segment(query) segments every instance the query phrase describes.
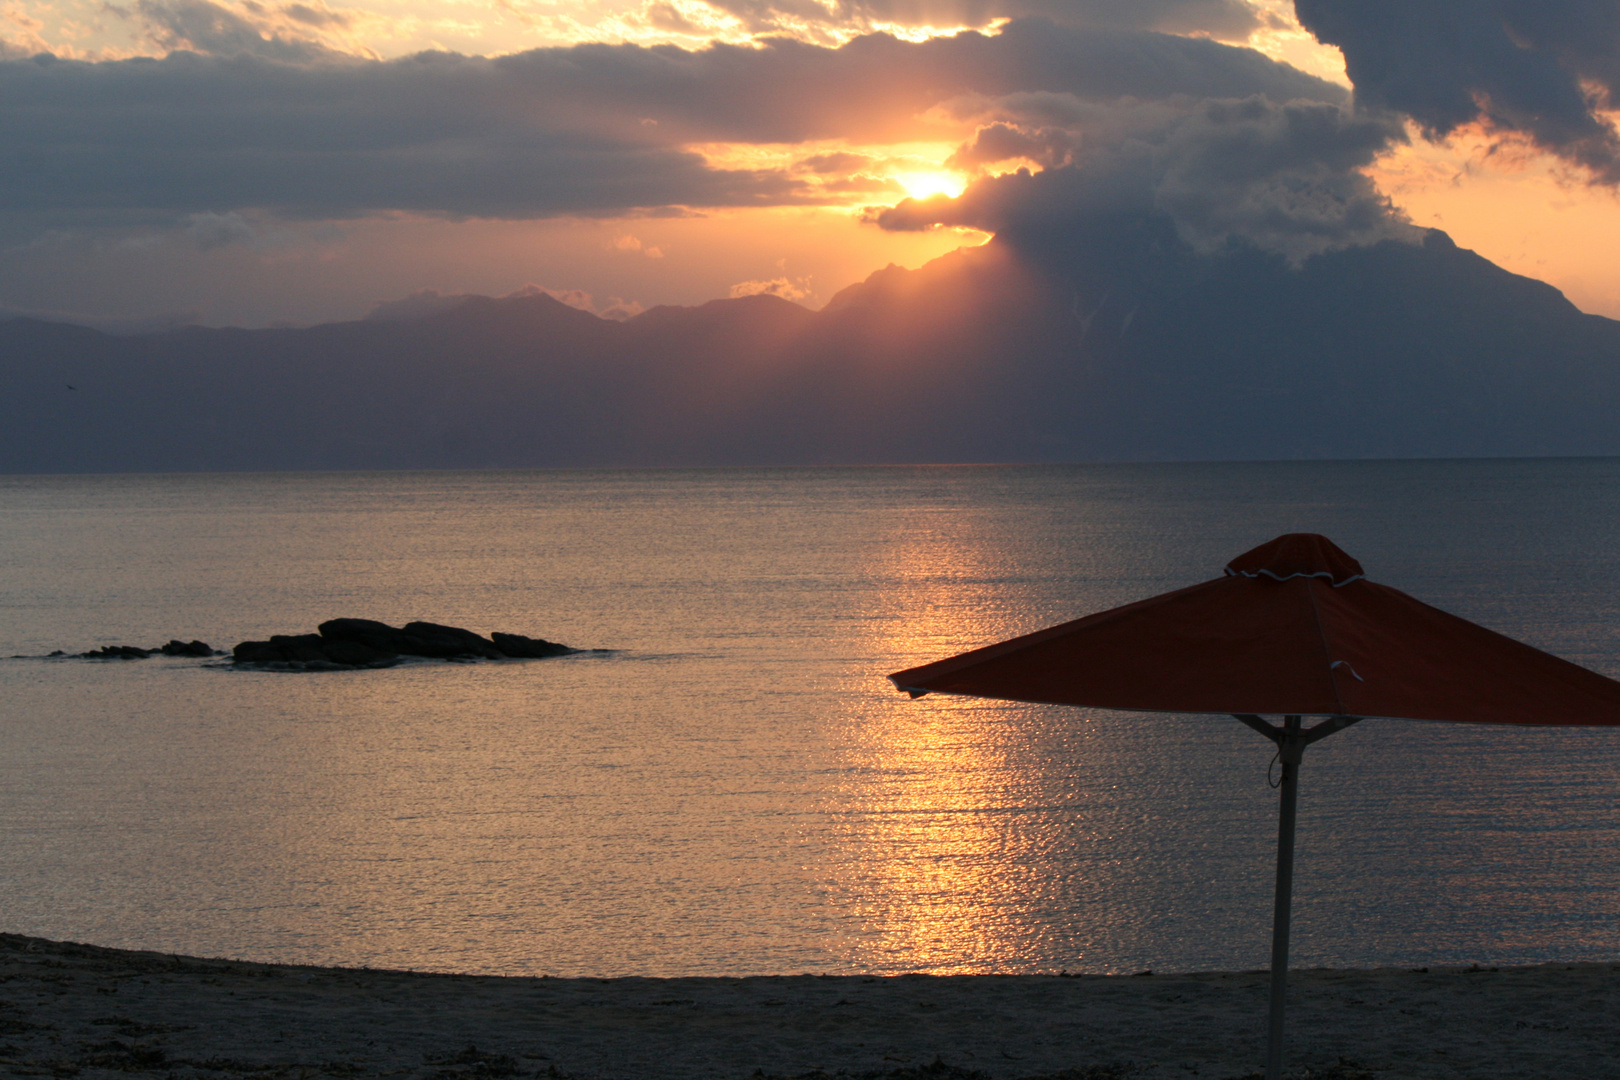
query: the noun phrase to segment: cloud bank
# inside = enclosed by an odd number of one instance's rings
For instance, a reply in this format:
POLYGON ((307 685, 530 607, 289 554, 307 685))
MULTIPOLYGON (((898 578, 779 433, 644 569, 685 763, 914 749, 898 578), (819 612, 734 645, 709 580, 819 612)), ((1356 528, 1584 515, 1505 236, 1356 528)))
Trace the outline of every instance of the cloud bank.
POLYGON ((1150 30, 1176 34, 1201 34, 1227 41, 1242 41, 1261 25, 1261 17, 1245 0, 838 0, 825 4, 810 0, 708 0, 709 6, 736 17, 753 33, 780 32, 800 27, 828 30, 850 26, 890 25, 908 27, 984 27, 997 20, 1035 17, 1080 27, 1116 30, 1150 30))
POLYGON ((177 49, 220 55, 248 53, 281 58, 336 52, 375 59, 408 55, 428 49, 490 55, 590 41, 691 45, 718 39, 744 45, 761 36, 789 37, 816 44, 837 45, 867 33, 890 31, 912 39, 965 29, 988 29, 1012 19, 1035 17, 1086 29, 1148 30, 1245 43, 1258 27, 1275 27, 1284 20, 1253 5, 1274 8, 1279 0, 502 0, 497 4, 469 4, 456 0, 347 0, 336 8, 321 0, 9 0, 0 13, 0 56, 26 56, 45 51, 76 59, 117 59, 134 55, 161 56, 177 49))
POLYGON ((1028 169, 977 181, 959 199, 906 200, 873 216, 886 229, 915 229, 961 224, 997 233, 1016 243, 1023 237, 1044 240, 1054 227, 1080 238, 1107 230, 1113 222, 1168 217, 1182 241, 1201 254, 1211 254, 1238 240, 1296 263, 1321 252, 1393 239, 1417 242, 1421 237, 1360 170, 1405 136, 1398 115, 1356 113, 1334 104, 1299 101, 1278 105, 1260 96, 1103 109, 1045 94, 983 103, 984 112, 995 119, 957 152, 958 160, 1032 158, 1054 166, 1032 174, 1028 169))
POLYGON ((1095 102, 1263 95, 1271 100, 1337 100, 1340 89, 1245 49, 1155 33, 1067 27, 1036 20, 1013 23, 997 35, 968 33, 916 43, 871 34, 834 49, 781 38, 747 48, 718 44, 697 50, 627 45, 585 45, 486 58, 433 52, 385 62, 361 60, 265 39, 233 24, 205 0, 167 6, 185 17, 176 40, 231 52, 228 56, 179 51, 163 59, 89 63, 44 57, 0 62, 0 206, 41 219, 112 221, 259 210, 318 219, 392 210, 485 217, 611 216, 679 208, 744 207, 829 201, 828 190, 783 167, 718 167, 696 147, 706 144, 790 144, 814 140, 881 143, 954 128, 942 104, 972 96, 1046 93, 1095 102))
POLYGON ((1588 170, 1601 184, 1620 185, 1620 136, 1603 111, 1616 108, 1620 85, 1620 6, 1609 0, 1295 0, 1298 19, 1320 41, 1340 47, 1359 103, 1377 109, 1396 109, 1411 115, 1432 138, 1446 136, 1464 125, 1480 123, 1493 133, 1521 135, 1542 149, 1588 170))

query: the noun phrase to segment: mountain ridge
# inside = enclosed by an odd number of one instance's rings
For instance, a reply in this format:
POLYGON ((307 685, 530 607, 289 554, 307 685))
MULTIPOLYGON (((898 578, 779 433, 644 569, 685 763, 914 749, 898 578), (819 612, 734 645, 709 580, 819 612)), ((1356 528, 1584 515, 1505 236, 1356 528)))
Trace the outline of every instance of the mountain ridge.
POLYGON ((265 330, 189 327, 122 336, 29 318, 0 321, 0 472, 690 465, 1620 454, 1620 322, 1580 312, 1552 286, 1508 272, 1432 230, 1417 246, 1393 241, 1317 255, 1297 267, 1248 247, 1198 255, 1157 221, 1139 220, 1079 244, 1066 237, 998 239, 909 270, 890 265, 839 293, 818 313, 769 294, 650 309, 622 322, 598 317, 539 292, 505 298, 469 297, 420 315, 265 330))

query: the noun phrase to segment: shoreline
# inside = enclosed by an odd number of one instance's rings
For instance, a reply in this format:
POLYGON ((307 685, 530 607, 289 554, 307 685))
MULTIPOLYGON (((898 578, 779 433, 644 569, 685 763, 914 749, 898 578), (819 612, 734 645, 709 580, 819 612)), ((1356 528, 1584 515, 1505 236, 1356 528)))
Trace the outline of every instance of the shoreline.
MULTIPOLYGON (((531 1076, 603 1080, 710 1080, 839 1077, 894 1080, 1240 1078, 1257 1075, 1263 1062, 1266 974, 777 976, 604 979, 459 975, 253 963, 136 952, 0 933, 0 1063, 10 1075, 299 1078, 385 1076, 438 1080, 531 1076)), ((1620 964, 1584 963, 1520 967, 1295 971, 1290 977, 1288 1075, 1343 1079, 1620 1077, 1620 964)))

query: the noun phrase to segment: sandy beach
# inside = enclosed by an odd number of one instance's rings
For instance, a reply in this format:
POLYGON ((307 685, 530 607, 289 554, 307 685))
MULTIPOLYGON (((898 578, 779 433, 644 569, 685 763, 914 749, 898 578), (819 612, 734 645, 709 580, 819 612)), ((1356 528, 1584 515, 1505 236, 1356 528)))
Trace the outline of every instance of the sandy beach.
MULTIPOLYGON (((126 951, 0 934, 0 1064, 13 1076, 387 1076, 433 1078, 548 1076, 626 1080, 826 1076, 1010 1080, 1252 1076, 1260 1066, 1266 982, 1263 973, 1113 976, 965 976, 552 979, 466 976, 273 965, 126 951)), ((1586 964, 1487 969, 1301 971, 1293 976, 1289 1075, 1342 1078, 1481 1078, 1620 1077, 1620 964, 1586 964)))

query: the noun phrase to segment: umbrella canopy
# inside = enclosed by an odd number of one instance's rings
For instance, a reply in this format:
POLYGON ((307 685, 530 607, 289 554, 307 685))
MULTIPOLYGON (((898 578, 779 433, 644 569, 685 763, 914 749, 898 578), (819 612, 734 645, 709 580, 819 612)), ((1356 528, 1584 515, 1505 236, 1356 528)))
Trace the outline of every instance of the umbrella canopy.
POLYGON ((1275 742, 1282 765, 1266 1079, 1281 1078, 1298 772, 1306 746, 1366 717, 1547 725, 1620 725, 1620 683, 1366 580, 1360 564, 1320 534, 1287 534, 1242 554, 1216 579, 890 675, 896 686, 914 697, 933 692, 1137 711, 1230 714, 1275 742), (1301 724, 1307 714, 1329 717, 1309 729, 1301 724), (1260 714, 1282 715, 1280 727, 1266 722, 1260 714))
POLYGON ((1344 716, 1523 724, 1620 725, 1620 683, 1423 603, 1399 591, 1367 580, 1359 564, 1322 535, 1288 533, 1233 559, 1223 577, 890 675, 897 687, 915 695, 936 692, 1138 711, 1344 716))

